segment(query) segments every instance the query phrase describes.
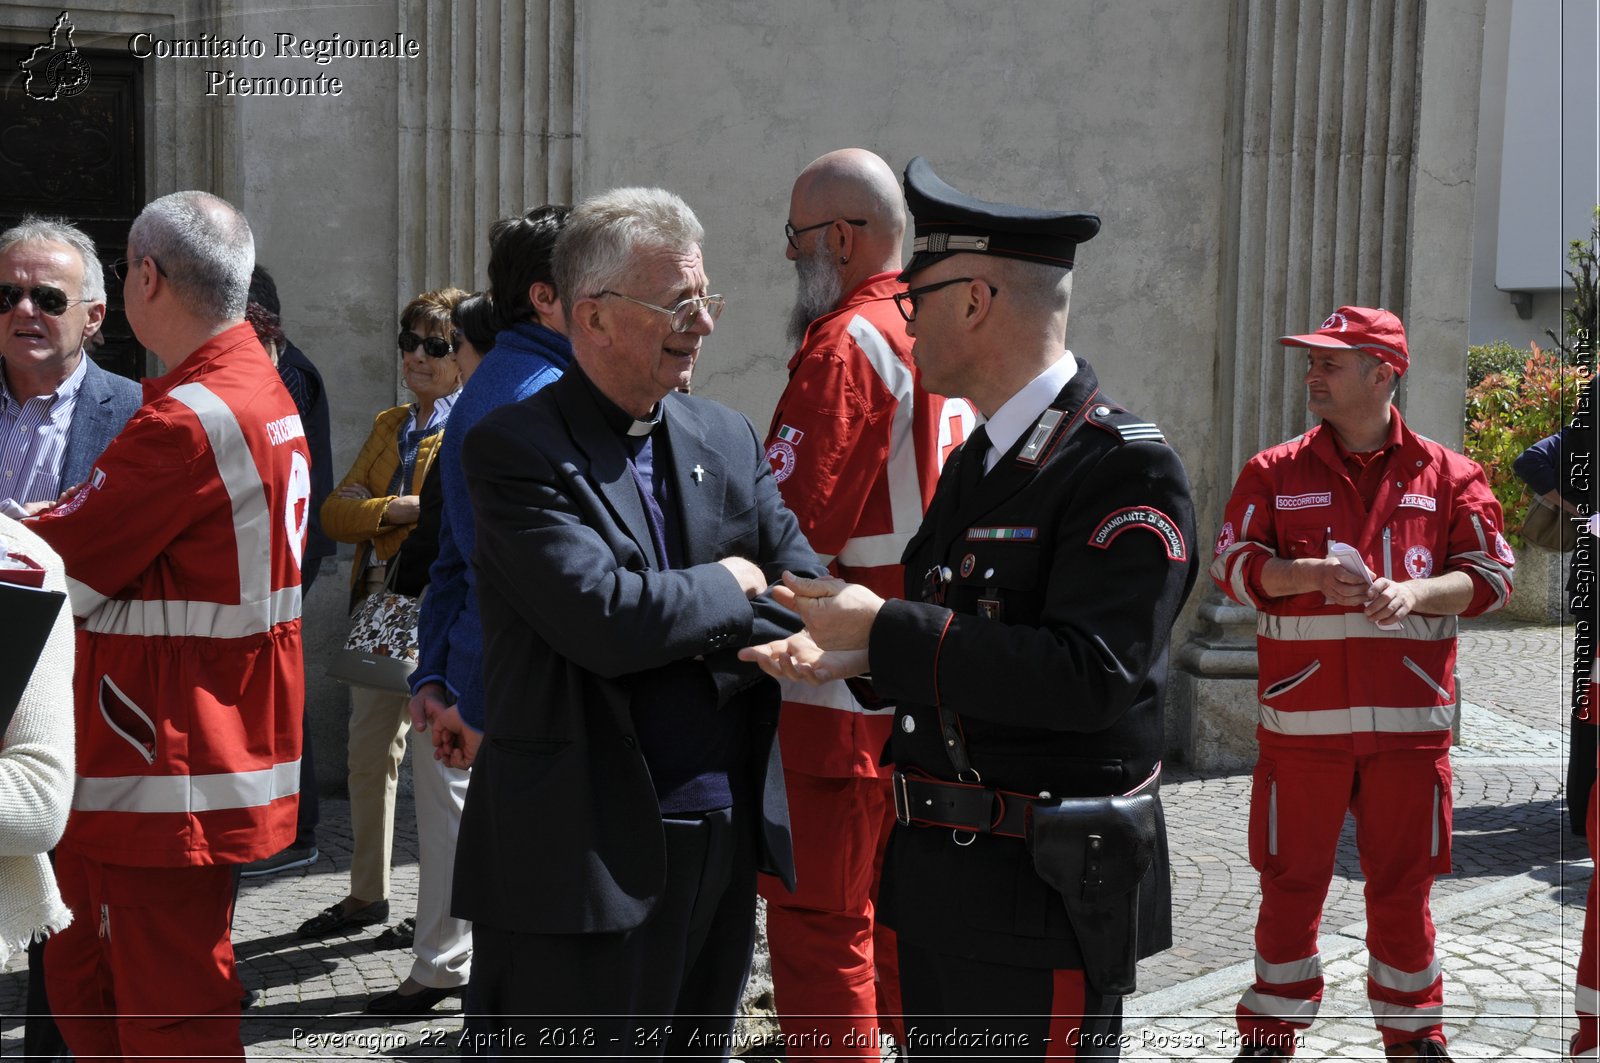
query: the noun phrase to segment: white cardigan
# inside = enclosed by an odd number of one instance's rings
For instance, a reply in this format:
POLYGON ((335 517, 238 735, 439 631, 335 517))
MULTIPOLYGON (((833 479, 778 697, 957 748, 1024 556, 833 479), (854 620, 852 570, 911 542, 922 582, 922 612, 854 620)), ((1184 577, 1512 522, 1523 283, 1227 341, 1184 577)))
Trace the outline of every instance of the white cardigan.
MULTIPOLYGON (((4 969, 13 953, 24 949, 30 940, 61 930, 71 923, 72 914, 62 903, 46 853, 60 840, 70 809, 74 777, 74 721, 73 698, 74 636, 71 607, 63 607, 0 747, 0 969, 4 969)), ((0 536, 12 550, 26 555, 46 568, 45 588, 66 591, 62 561, 41 538, 13 520, 0 515, 0 536)))

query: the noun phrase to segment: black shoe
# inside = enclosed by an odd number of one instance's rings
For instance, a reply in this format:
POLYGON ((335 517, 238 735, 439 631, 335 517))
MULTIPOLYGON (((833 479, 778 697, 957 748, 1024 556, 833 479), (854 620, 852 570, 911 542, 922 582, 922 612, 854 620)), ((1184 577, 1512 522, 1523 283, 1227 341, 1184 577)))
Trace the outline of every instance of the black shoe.
POLYGON ((367 1013, 385 1015, 420 1015, 430 1013, 443 999, 461 994, 462 987, 437 988, 421 987, 416 992, 407 994, 398 989, 374 998, 368 1002, 365 1009, 367 1013))
POLYGON ((376 936, 373 942, 374 949, 409 949, 414 945, 415 919, 408 917, 391 927, 387 928, 376 936))
POLYGON ((241 1011, 250 1009, 258 1003, 261 995, 259 990, 252 988, 246 988, 243 992, 240 1003, 241 1011))
POLYGON ((1454 1063, 1445 1048, 1444 1044, 1436 1040, 1429 1038, 1400 1043, 1390 1046, 1386 1050, 1386 1058, 1390 1061, 1416 1059, 1445 1061, 1443 1063, 1454 1063))
POLYGON ((320 854, 315 845, 297 847, 292 845, 271 856, 243 865, 239 873, 242 878, 265 876, 288 870, 309 866, 319 860, 320 854))
POLYGON ((320 938, 337 932, 350 930, 385 922, 389 913, 389 905, 386 899, 354 909, 346 914, 340 903, 331 906, 305 922, 298 929, 299 936, 305 938, 320 938))
POLYGON ((1288 1055, 1279 1049, 1267 1044, 1256 1043, 1243 1046, 1242 1050, 1236 1058, 1233 1063, 1242 1063, 1247 1060, 1256 1059, 1288 1059, 1288 1055))

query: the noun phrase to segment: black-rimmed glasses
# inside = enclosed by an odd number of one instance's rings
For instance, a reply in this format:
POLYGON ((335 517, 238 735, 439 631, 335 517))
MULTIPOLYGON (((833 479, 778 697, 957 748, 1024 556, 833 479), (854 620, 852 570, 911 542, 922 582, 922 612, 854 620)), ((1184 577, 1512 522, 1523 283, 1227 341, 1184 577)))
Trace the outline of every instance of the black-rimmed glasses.
POLYGON ((843 221, 850 225, 859 227, 868 225, 868 221, 864 219, 836 218, 798 228, 787 222, 784 226, 784 231, 789 244, 795 250, 800 250, 796 237, 802 234, 832 225, 836 221, 843 221))
POLYGON ((415 351, 420 345, 426 355, 433 358, 443 358, 455 352, 456 346, 451 341, 439 336, 431 336, 423 337, 407 329, 398 335, 398 348, 404 353, 409 354, 415 351))
POLYGON ((638 299, 607 288, 598 293, 596 297, 611 295, 667 315, 671 318, 671 329, 676 333, 686 333, 692 329, 701 311, 705 312, 714 323, 725 308, 725 297, 719 294, 691 297, 681 300, 670 307, 664 307, 638 299))
MULTIPOLYGON (((958 277, 911 289, 905 292, 895 294, 893 298, 903 318, 909 323, 915 320, 917 309, 916 300, 922 296, 955 284, 974 281, 974 277, 958 277)), ((988 285, 991 295, 998 295, 998 289, 992 285, 988 285)))
POLYGON ((70 298, 62 289, 48 285, 37 285, 27 289, 11 284, 0 284, 0 314, 11 312, 26 294, 40 312, 52 317, 60 317, 70 306, 87 300, 70 298))

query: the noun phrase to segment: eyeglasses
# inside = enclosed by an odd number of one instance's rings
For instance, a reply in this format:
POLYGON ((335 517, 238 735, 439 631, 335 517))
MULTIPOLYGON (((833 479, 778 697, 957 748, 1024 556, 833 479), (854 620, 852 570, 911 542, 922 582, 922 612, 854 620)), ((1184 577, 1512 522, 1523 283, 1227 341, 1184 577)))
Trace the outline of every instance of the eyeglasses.
POLYGON ((126 280, 133 264, 141 261, 145 258, 149 258, 159 274, 165 278, 166 275, 158 260, 149 254, 136 259, 120 258, 109 265, 109 269, 118 283, 126 280))
MULTIPOLYGON (((911 289, 901 293, 896 293, 893 297, 902 317, 909 323, 914 321, 917 313, 916 300, 922 296, 955 284, 974 281, 973 277, 958 277, 911 289)), ((998 295, 998 289, 992 285, 988 285, 991 295, 998 295)))
POLYGON ((408 330, 400 333, 398 337, 398 346, 401 352, 408 354, 416 351, 420 345, 426 355, 433 358, 443 358, 455 352, 456 348, 455 344, 445 338, 437 336, 422 337, 408 330))
POLYGON ((607 289, 598 293, 596 297, 611 295, 667 315, 671 318, 672 332, 683 333, 691 331, 702 309, 713 322, 717 320, 725 307, 725 297, 719 294, 691 297, 679 301, 669 308, 643 301, 616 291, 607 289))
POLYGON ((796 228, 787 221, 784 226, 785 235, 791 248, 799 250, 799 246, 795 238, 799 235, 832 225, 836 221, 843 221, 853 226, 864 226, 868 224, 866 219, 835 218, 800 228, 796 228))
POLYGON ((47 285, 38 285, 26 290, 19 286, 8 284, 0 284, 0 314, 11 312, 25 295, 31 298, 36 308, 44 314, 54 317, 59 317, 73 304, 85 302, 85 299, 72 299, 61 289, 47 285))

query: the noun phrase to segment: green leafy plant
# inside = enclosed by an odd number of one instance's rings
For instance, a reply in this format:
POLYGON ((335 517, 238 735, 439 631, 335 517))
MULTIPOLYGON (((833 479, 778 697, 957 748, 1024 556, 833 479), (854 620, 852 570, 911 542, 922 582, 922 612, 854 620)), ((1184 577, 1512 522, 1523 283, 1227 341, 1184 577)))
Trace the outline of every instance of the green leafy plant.
POLYGON ((1563 335, 1558 335, 1552 330, 1545 330, 1561 352, 1562 361, 1592 369, 1594 354, 1594 345, 1600 338, 1600 205, 1595 210, 1595 222, 1588 241, 1573 239, 1568 246, 1568 267, 1565 272, 1573 287, 1572 296, 1563 303, 1563 335))
POLYGON ((1493 373, 1505 374, 1515 377, 1519 376, 1528 358, 1528 349, 1515 346, 1507 341, 1502 340, 1487 344, 1469 346, 1467 362, 1467 385, 1469 390, 1480 384, 1485 377, 1493 373))
MULTIPOLYGON (((1531 352, 1515 370, 1489 368, 1466 395, 1465 452, 1484 468, 1491 487, 1504 510, 1508 530, 1521 527, 1532 498, 1513 470, 1513 462, 1528 446, 1559 430, 1575 404, 1588 373, 1530 342, 1531 352)), ((1512 534, 1514 544, 1521 546, 1520 536, 1512 534)))

